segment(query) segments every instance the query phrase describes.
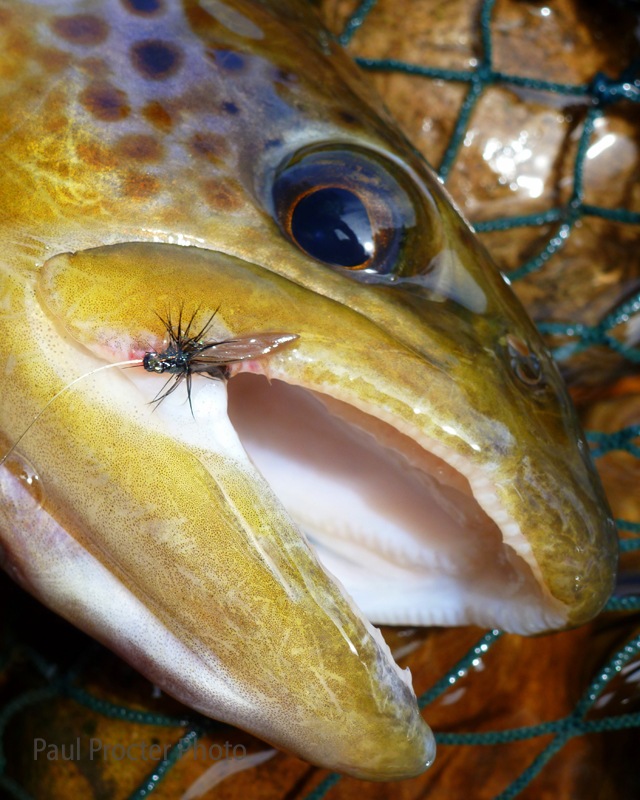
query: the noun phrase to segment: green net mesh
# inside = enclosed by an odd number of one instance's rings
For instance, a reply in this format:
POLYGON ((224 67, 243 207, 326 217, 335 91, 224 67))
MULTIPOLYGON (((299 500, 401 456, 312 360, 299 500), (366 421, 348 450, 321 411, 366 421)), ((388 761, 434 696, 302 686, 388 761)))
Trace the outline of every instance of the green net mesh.
MULTIPOLYGON (((596 217, 622 224, 640 234, 640 213, 622 207, 608 208, 585 202, 584 183, 585 160, 597 120, 626 104, 640 104, 640 59, 628 65, 617 77, 596 73, 589 82, 572 85, 501 72, 493 65, 492 24, 495 0, 483 0, 479 22, 482 54, 473 70, 454 70, 395 60, 358 59, 363 70, 411 75, 426 81, 456 82, 467 88, 447 147, 436 170, 444 181, 450 176, 478 102, 488 88, 498 85, 582 98, 586 101, 574 159, 572 192, 566 201, 538 213, 484 220, 475 224, 478 232, 506 232, 528 226, 550 230, 545 245, 508 273, 514 283, 539 270, 552 259, 559 259, 577 224, 585 217, 596 217)), ((143 782, 128 797, 137 800, 154 792, 191 746, 211 728, 212 722, 190 712, 174 715, 151 713, 106 700, 79 686, 78 678, 97 650, 86 643, 80 659, 70 664, 53 663, 23 639, 18 616, 6 628, 0 646, 0 674, 16 661, 39 676, 39 686, 14 695, 5 702, 0 713, 0 792, 9 797, 27 800, 32 796, 10 775, 7 731, 13 720, 30 707, 48 703, 61 695, 104 716, 138 725, 176 729, 173 742, 164 759, 153 765, 143 782)), ((600 668, 568 716, 527 726, 477 732, 435 730, 440 748, 463 748, 475 745, 494 747, 507 743, 546 736, 546 743, 523 771, 495 798, 507 800, 520 794, 571 739, 589 734, 640 728, 640 712, 589 716, 616 676, 623 674, 640 661, 640 639, 632 623, 625 641, 600 668)), ((613 333, 640 311, 640 290, 623 301, 597 324, 538 320, 542 333, 564 337, 553 353, 559 362, 595 347, 607 348, 621 355, 629 366, 640 363, 640 349, 613 333)), ((418 700, 427 713, 430 705, 454 688, 477 662, 495 649, 500 658, 497 644, 504 635, 496 629, 487 633, 418 700)), ((596 460, 619 449, 640 460, 640 425, 632 425, 613 432, 587 431, 596 460)), ((640 610, 639 580, 610 599, 605 612, 626 621, 628 613, 640 610)), ((347 46, 356 32, 366 35, 367 20, 377 0, 363 0, 348 19, 339 39, 347 46)), ((640 551, 640 522, 618 518, 622 553, 640 551)), ((332 773, 309 792, 295 795, 317 800, 331 793, 342 778, 332 773)))

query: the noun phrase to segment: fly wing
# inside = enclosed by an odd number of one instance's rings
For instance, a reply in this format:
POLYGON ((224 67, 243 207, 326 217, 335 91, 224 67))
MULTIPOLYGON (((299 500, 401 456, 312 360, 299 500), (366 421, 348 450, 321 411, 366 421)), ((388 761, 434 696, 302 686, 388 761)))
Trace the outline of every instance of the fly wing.
POLYGON ((277 332, 252 335, 204 345, 202 349, 190 359, 189 365, 192 372, 205 371, 209 367, 222 366, 241 361, 250 360, 264 356, 281 346, 297 339, 299 335, 277 332))

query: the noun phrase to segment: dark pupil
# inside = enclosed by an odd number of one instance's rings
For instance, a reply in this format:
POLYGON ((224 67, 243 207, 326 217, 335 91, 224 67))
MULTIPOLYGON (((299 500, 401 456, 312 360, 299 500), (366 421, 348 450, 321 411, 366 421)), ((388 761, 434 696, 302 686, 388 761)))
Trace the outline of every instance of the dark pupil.
POLYGON ((373 254, 373 236, 368 215, 362 201, 353 192, 340 188, 324 188, 307 195, 296 206, 291 219, 291 232, 299 246, 316 259, 339 266, 354 267, 368 261, 373 254))

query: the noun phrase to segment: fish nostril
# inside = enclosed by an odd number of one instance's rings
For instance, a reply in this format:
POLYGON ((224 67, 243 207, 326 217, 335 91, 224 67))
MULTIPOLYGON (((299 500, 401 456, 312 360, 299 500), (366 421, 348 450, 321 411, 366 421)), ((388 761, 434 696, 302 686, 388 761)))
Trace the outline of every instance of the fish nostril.
POLYGON ((540 361, 537 355, 533 352, 525 341, 512 333, 506 335, 507 350, 512 370, 518 380, 526 385, 530 387, 538 387, 543 385, 544 381, 543 369, 540 361))

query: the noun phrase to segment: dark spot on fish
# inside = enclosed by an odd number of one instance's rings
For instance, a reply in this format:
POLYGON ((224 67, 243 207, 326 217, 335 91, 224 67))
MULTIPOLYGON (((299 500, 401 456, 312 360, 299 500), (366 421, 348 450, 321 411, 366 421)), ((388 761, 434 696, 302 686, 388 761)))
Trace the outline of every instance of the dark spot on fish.
POLYGON ((173 125, 172 117, 162 104, 157 101, 152 101, 143 107, 142 114, 147 121, 155 127, 165 132, 170 131, 173 125))
POLYGON ((235 103, 228 101, 222 103, 222 110, 227 113, 234 115, 239 112, 239 108, 235 103))
POLYGON ((80 100, 83 106, 94 116, 98 119, 109 122, 122 120, 130 114, 130 108, 126 93, 105 81, 91 83, 80 95, 80 100))
POLYGON ((56 18, 52 24, 53 31, 62 38, 74 44, 90 46, 99 44, 105 40, 109 31, 108 25, 101 18, 87 14, 78 14, 76 15, 56 18))
POLYGON ((134 13, 146 16, 150 16, 163 10, 164 4, 161 0, 122 0, 124 7, 128 10, 134 13))
POLYGON ((281 145, 283 140, 279 139, 270 139, 266 141, 264 146, 265 150, 268 149, 277 147, 281 145))
POLYGON ((133 159, 140 161, 149 162, 158 161, 161 156, 161 148, 156 139, 152 136, 141 134, 130 134, 122 137, 116 144, 116 151, 119 156, 126 159, 133 159))
POLYGON ((175 74, 180 68, 183 58, 181 51, 170 42, 159 40, 146 40, 132 47, 132 58, 135 68, 144 76, 153 80, 163 80, 175 74))
POLYGON ((300 105, 299 94, 294 86, 280 81, 273 82, 273 88, 277 96, 286 104, 294 108, 300 105))
POLYGON ((281 82, 288 84, 297 82, 298 78, 296 74, 289 71, 278 67, 275 71, 275 80, 281 82))
POLYGON ((124 195, 132 199, 144 199, 155 195, 159 189, 159 181, 152 175, 132 171, 125 176, 122 186, 122 191, 124 195))
POLYGON ((210 180, 201 185, 202 190, 207 203, 216 210, 227 211, 232 211, 237 210, 242 207, 241 191, 239 186, 235 182, 226 180, 223 184, 220 180, 210 180))
POLYGON ((338 117, 340 121, 347 125, 352 126, 358 124, 358 119, 354 115, 347 111, 341 110, 338 113, 338 117))
POLYGON ((217 65, 222 69, 232 72, 237 72, 243 70, 246 64, 245 58, 241 54, 234 51, 220 49, 210 51, 210 54, 217 65))
POLYGON ((225 137, 218 134, 207 132, 193 134, 189 144, 191 152, 196 156, 205 158, 212 162, 218 162, 228 154, 229 149, 225 137))

